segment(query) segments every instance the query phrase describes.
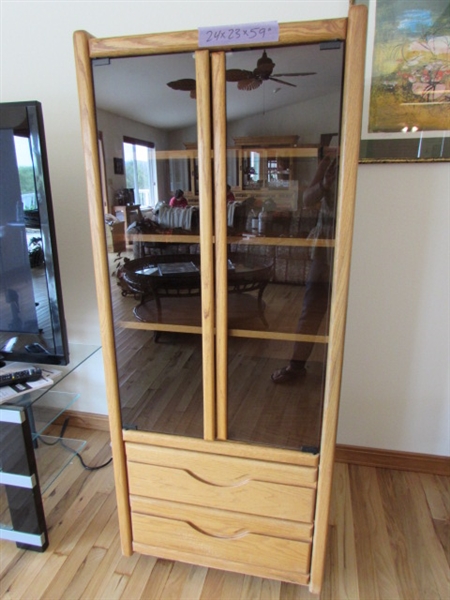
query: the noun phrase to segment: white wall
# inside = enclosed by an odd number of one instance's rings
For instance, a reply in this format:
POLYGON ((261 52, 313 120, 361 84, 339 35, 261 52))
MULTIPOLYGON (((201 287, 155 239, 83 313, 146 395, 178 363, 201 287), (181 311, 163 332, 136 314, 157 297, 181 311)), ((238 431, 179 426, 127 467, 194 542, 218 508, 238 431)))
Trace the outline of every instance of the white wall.
MULTIPOLYGON (((449 164, 361 165, 359 172, 354 247, 338 442, 342 443, 443 455, 449 454, 449 408, 448 357, 449 205, 449 164)), ((75 1, 51 2, 10 0, 2 3, 1 76, 1 101, 38 100, 43 104, 66 313, 71 340, 75 342, 99 343, 99 317, 96 304, 72 39, 73 30, 85 29, 97 37, 192 29, 202 26, 246 23, 271 20, 286 21, 342 17, 347 15, 349 0, 306 0, 267 2, 256 0, 224 0, 203 2, 139 1, 75 1)), ((77 409, 106 414, 102 369, 85 367, 85 376, 76 384, 83 392, 77 409)))
POLYGON ((331 94, 275 110, 269 111, 263 115, 257 115, 227 123, 227 132, 228 144, 231 148, 234 144, 233 136, 280 135, 299 134, 299 144, 318 144, 322 133, 337 131, 339 127, 341 102, 340 92, 331 94))
POLYGON ((366 446, 427 453, 449 454, 449 272, 449 229, 450 173, 449 164, 364 165, 359 168, 356 213, 339 434, 339 442, 366 446))

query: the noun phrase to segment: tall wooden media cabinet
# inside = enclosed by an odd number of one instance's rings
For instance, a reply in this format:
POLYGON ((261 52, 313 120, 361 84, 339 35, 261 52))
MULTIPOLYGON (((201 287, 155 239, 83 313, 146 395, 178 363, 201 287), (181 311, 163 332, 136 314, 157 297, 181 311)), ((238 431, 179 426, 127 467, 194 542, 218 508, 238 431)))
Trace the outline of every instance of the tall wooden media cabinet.
POLYGON ((89 204, 122 548, 125 556, 134 552, 306 585, 315 593, 320 592, 323 578, 342 365, 362 103, 366 21, 365 7, 350 7, 348 18, 279 24, 277 41, 266 41, 260 29, 257 43, 238 29, 227 32, 235 38, 225 46, 200 44, 197 31, 100 39, 79 31, 74 36, 89 204), (126 265, 121 288, 111 273, 105 237, 104 195, 116 180, 110 175, 113 161, 123 150, 126 176, 120 187, 133 187, 144 218, 127 236, 136 253, 126 265), (182 188, 192 207, 174 210, 172 223, 160 218, 176 188, 182 188), (227 183, 236 198, 227 203, 227 183), (293 143, 281 145, 276 142, 289 136, 293 143), (193 178, 198 189, 188 189, 193 178))

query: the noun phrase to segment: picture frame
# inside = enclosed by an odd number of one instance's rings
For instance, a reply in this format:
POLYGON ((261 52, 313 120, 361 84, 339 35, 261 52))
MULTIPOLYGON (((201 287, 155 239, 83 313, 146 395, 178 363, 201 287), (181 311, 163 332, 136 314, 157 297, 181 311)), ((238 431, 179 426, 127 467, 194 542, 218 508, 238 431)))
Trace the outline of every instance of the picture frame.
POLYGON ((114 174, 119 175, 123 175, 124 173, 124 162, 122 158, 115 157, 113 160, 114 162, 114 174))
POLYGON ((414 162, 447 162, 450 158, 450 0, 386 0, 353 0, 352 4, 365 4, 368 8, 368 27, 363 112, 359 163, 414 162))

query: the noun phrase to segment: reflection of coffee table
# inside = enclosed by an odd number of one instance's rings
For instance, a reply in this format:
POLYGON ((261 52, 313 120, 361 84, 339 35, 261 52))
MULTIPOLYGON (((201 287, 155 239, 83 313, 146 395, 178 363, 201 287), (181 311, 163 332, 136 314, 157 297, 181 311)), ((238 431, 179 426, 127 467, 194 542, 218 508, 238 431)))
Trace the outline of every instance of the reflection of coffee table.
MULTIPOLYGON (((134 309, 134 314, 138 320, 145 322, 193 326, 201 326, 200 277, 200 255, 164 255, 143 258, 130 261, 123 267, 122 275, 127 285, 133 293, 140 296, 140 302, 134 309)), ((249 263, 246 255, 232 255, 229 262, 228 279, 228 319, 229 327, 237 327, 239 323, 245 323, 248 319, 258 317, 266 328, 268 325, 264 315, 265 304, 262 298, 265 289, 272 275, 273 263, 249 263)))

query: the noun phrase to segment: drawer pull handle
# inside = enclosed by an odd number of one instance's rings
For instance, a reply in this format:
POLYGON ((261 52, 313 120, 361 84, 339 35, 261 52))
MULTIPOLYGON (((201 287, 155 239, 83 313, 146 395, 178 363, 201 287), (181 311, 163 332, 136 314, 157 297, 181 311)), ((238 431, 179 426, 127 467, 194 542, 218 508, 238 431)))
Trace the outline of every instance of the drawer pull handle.
POLYGON ((238 539, 244 537, 250 533, 247 529, 242 529, 230 534, 222 534, 210 532, 204 529, 189 521, 186 523, 191 526, 195 530, 204 535, 217 539, 229 540, 238 539))
POLYGON ((248 484, 251 479, 248 475, 245 475, 236 480, 231 483, 218 483, 211 481, 207 480, 204 478, 189 470, 184 471, 193 478, 202 483, 208 485, 216 487, 231 488, 235 488, 244 486, 248 484))

